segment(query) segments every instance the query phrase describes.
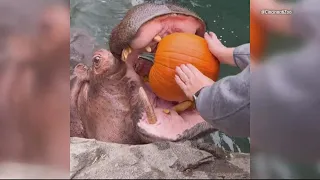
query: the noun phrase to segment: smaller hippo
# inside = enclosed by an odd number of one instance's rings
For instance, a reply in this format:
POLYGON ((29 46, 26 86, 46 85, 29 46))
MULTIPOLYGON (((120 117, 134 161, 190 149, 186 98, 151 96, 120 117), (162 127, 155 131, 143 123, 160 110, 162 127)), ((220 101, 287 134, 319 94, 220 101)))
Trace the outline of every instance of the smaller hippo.
POLYGON ((137 144, 141 142, 137 133, 135 133, 137 121, 142 113, 142 103, 138 99, 139 95, 139 80, 135 78, 134 74, 131 74, 126 64, 115 59, 109 51, 102 49, 95 52, 92 59, 92 67, 90 68, 83 64, 78 64, 75 68, 75 74, 77 77, 77 81, 73 88, 71 97, 72 101, 72 107, 77 109, 78 117, 80 117, 85 132, 84 135, 88 138, 94 138, 98 140, 118 143, 133 144, 137 144))

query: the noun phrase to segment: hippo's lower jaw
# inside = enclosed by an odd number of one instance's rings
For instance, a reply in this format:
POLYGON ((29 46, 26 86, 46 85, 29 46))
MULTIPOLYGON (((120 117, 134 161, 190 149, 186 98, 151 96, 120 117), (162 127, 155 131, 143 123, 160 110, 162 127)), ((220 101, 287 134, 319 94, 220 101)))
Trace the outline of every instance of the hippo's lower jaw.
MULTIPOLYGON (((161 139, 175 141, 181 138, 181 135, 195 126, 200 123, 204 123, 203 119, 195 109, 189 109, 178 113, 172 108, 180 102, 170 102, 162 99, 153 93, 147 81, 144 81, 143 89, 140 93, 146 113, 144 113, 142 119, 138 122, 137 126, 142 129, 148 134, 161 139), (166 112, 165 110, 170 110, 166 112)), ((125 52, 125 61, 134 68, 135 72, 142 78, 148 76, 152 63, 144 60, 138 56, 145 51, 151 52, 155 52, 157 48, 157 45, 162 38, 172 33, 179 32, 184 32, 196 34, 203 37, 205 29, 203 22, 191 16, 187 16, 174 14, 164 15, 149 21, 139 28, 138 32, 133 40, 130 44, 130 50, 125 52)), ((195 137, 198 134, 194 134, 195 137)))
MULTIPOLYGON (((186 136, 187 130, 190 130, 200 123, 206 123, 201 117, 197 111, 192 109, 190 110, 186 110, 178 114, 172 107, 179 103, 175 102, 171 102, 163 100, 158 97, 147 87, 143 88, 141 86, 139 92, 141 101, 143 105, 144 111, 141 118, 137 124, 144 139, 148 137, 150 142, 161 140, 166 140, 175 141, 185 139, 181 136, 186 136), (167 108, 169 112, 163 111, 167 108)), ((209 125, 201 125, 202 129, 192 130, 194 132, 192 134, 188 134, 188 138, 192 138, 200 133, 211 131, 212 132, 216 130, 209 125)))

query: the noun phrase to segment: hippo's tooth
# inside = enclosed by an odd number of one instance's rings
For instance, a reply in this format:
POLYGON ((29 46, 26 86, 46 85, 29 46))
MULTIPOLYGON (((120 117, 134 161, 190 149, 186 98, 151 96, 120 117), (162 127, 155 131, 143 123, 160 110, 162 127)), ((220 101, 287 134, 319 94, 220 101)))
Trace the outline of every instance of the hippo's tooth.
POLYGON ((168 109, 163 109, 163 112, 167 114, 171 113, 170 112, 170 110, 168 109))
POLYGON ((146 51, 150 53, 152 50, 150 46, 147 46, 145 49, 146 51))
POLYGON ((184 101, 174 106, 172 109, 176 111, 178 114, 184 111, 189 108, 193 105, 193 102, 189 100, 185 100, 187 101, 184 101))
POLYGON ((128 56, 132 51, 130 47, 128 47, 122 50, 121 59, 124 61, 126 61, 128 57, 128 56))
POLYGON ((157 119, 153 108, 150 102, 149 101, 149 100, 145 91, 142 86, 141 88, 140 86, 139 91, 139 96, 142 103, 145 111, 146 111, 147 119, 150 125, 151 124, 155 124, 157 121, 157 119))
POLYGON ((158 35, 153 38, 155 40, 153 41, 160 42, 162 38, 158 35))

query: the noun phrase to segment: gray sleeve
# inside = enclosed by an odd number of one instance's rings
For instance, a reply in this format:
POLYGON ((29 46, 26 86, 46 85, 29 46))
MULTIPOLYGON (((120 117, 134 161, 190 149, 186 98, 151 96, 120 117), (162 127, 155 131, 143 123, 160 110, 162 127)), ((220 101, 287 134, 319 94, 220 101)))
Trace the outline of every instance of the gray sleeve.
POLYGON ((197 109, 202 117, 216 128, 231 136, 244 137, 248 137, 250 134, 250 98, 249 94, 250 84, 250 66, 248 66, 250 60, 249 44, 245 44, 247 45, 242 45, 236 48, 234 52, 234 56, 235 60, 240 68, 246 67, 242 72, 236 75, 226 77, 218 81, 211 86, 203 88, 200 93, 196 101, 196 105, 197 109))
POLYGON ((319 78, 320 70, 320 56, 319 49, 320 45, 319 36, 320 1, 305 0, 296 6, 293 16, 293 27, 297 27, 296 32, 306 31, 304 38, 308 40, 300 50, 290 53, 286 52, 273 57, 269 60, 266 60, 267 63, 253 72, 251 78, 251 141, 254 146, 267 152, 277 152, 284 156, 309 162, 320 159, 320 145, 319 141, 320 133, 320 82, 319 78), (317 16, 315 9, 318 9, 317 16))
POLYGON ((249 65, 250 61, 250 44, 248 43, 239 46, 235 48, 233 55, 235 63, 242 71, 244 69, 249 65))

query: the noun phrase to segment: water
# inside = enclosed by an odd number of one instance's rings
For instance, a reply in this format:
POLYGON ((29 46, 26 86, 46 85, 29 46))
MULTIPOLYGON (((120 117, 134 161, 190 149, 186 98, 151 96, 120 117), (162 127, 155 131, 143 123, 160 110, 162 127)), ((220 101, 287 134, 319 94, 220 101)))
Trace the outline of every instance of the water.
MULTIPOLYGON (((231 47, 240 45, 249 42, 250 33, 249 30, 249 0, 236 1, 234 0, 191 0, 175 0, 174 2, 195 11, 205 20, 208 30, 215 32, 224 45, 231 47)), ((70 12, 71 16, 70 18, 71 28, 82 28, 89 32, 96 40, 99 45, 108 48, 108 41, 112 28, 122 19, 129 8, 144 1, 142 0, 70 0, 71 10, 70 12)), ((247 138, 235 138, 227 136, 223 132, 218 132, 212 135, 213 141, 218 145, 220 145, 226 149, 236 152, 250 152, 250 140, 247 138)), ((230 75, 238 74, 239 70, 233 67, 222 65, 221 67, 220 78, 230 75)), ((173 2, 169 0, 153 0, 154 3, 173 2)))

